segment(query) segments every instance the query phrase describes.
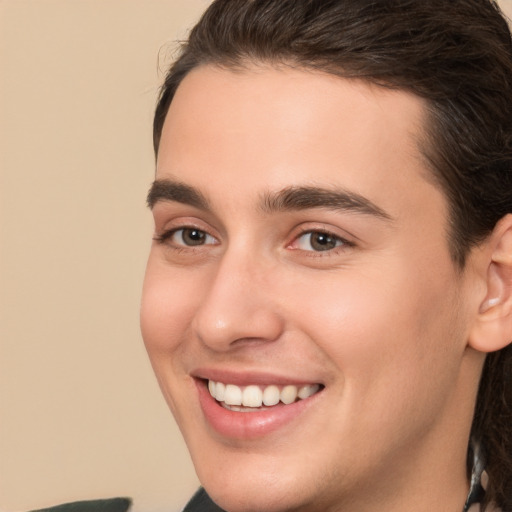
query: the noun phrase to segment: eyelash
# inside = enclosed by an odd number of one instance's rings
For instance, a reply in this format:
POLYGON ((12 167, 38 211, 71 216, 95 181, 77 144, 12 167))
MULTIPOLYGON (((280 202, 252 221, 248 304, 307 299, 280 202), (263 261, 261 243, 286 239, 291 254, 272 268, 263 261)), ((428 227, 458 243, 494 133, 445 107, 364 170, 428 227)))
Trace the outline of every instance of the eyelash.
MULTIPOLYGON (((215 237, 214 237, 203 230, 192 226, 181 226, 183 227, 175 228, 171 229, 161 234, 157 235, 153 238, 157 243, 162 244, 168 244, 172 249, 177 250, 193 250, 197 248, 201 247, 206 244, 198 244, 196 245, 192 244, 188 245, 184 243, 182 244, 177 244, 170 242, 170 239, 179 232, 183 232, 182 237, 185 232, 196 232, 201 234, 206 237, 209 237, 215 240, 215 237)), ((210 245, 215 245, 213 244, 207 244, 210 245)))
POLYGON ((297 235, 289 246, 293 250, 300 250, 306 253, 313 253, 307 256, 317 257, 321 255, 327 256, 335 254, 342 250, 355 246, 354 243, 325 229, 309 229, 304 231, 303 231, 297 235), (323 249, 325 250, 310 250, 299 247, 291 247, 294 245, 298 245, 301 239, 307 235, 310 237, 308 244, 312 246, 311 236, 316 234, 327 238, 327 242, 330 240, 334 242, 334 247, 323 249))
MULTIPOLYGON (((354 243, 325 229, 308 229, 299 233, 287 247, 292 250, 299 250, 305 253, 309 253, 308 257, 317 257, 321 255, 326 256, 336 254, 339 250, 343 250, 355 246, 354 243), (309 245, 311 246, 311 236, 315 234, 326 237, 328 244, 330 240, 335 246, 321 250, 310 250, 293 246, 300 244, 300 240, 307 235, 310 237, 309 245)), ((166 244, 172 249, 176 251, 189 251, 198 250, 205 245, 216 245, 215 243, 181 244, 173 243, 170 241, 177 233, 182 232, 182 238, 184 233, 188 231, 193 232, 197 232, 207 239, 217 240, 205 231, 194 226, 183 226, 178 228, 174 228, 154 237, 155 241, 160 244, 166 244)))

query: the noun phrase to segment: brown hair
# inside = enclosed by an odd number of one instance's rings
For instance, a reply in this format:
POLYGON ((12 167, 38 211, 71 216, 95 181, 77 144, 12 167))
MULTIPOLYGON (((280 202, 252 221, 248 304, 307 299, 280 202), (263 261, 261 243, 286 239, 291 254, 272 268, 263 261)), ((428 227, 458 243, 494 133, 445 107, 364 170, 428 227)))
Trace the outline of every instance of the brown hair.
MULTIPOLYGON (((408 90, 427 100, 429 120, 425 128, 426 138, 421 148, 435 179, 446 195, 450 208, 450 246, 454 262, 463 269, 468 251, 491 232, 499 219, 512 211, 512 42, 509 28, 496 3, 489 0, 216 0, 211 4, 182 47, 181 55, 168 72, 161 92, 154 119, 154 147, 157 154, 164 120, 176 89, 189 71, 202 64, 211 64, 231 68, 242 68, 249 60, 292 65, 365 80, 386 87, 408 90)), ((489 481, 483 506, 492 501, 505 510, 512 510, 512 345, 487 357, 480 385, 472 431, 473 438, 483 449, 489 481)))

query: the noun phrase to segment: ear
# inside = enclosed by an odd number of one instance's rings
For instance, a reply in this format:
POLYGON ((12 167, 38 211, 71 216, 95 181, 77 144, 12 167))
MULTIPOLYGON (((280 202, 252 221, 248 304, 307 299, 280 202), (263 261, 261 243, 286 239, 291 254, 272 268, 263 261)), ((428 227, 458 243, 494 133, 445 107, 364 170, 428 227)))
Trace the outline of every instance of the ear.
POLYGON ((470 333, 469 344, 472 348, 485 353, 500 350, 512 342, 512 214, 508 214, 499 221, 492 233, 484 243, 485 248, 483 252, 485 256, 484 261, 486 276, 485 280, 486 290, 485 298, 481 301, 476 319, 470 333))

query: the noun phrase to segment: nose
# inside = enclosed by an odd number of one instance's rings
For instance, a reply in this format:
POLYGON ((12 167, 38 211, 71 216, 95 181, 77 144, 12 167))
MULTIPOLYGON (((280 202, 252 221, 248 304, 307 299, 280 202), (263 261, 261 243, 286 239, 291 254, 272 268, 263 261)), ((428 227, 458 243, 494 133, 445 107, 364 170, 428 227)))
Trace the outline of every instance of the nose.
POLYGON ((284 321, 272 296, 273 288, 270 275, 259 263, 240 255, 231 257, 225 256, 217 266, 214 273, 209 281, 201 302, 193 319, 192 326, 201 342, 216 351, 225 351, 241 346, 246 342, 269 342, 277 340, 282 333, 284 321))

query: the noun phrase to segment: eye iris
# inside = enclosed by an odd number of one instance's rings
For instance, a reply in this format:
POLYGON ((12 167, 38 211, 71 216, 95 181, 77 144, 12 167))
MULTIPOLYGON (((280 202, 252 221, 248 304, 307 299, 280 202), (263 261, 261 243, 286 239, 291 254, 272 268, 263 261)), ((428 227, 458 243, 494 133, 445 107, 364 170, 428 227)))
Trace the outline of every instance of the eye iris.
POLYGON ((182 239, 185 244, 190 246, 201 245, 205 243, 206 235, 204 232, 196 229, 184 229, 182 235, 182 239))
POLYGON ((324 251, 332 249, 336 247, 336 242, 337 242, 336 238, 326 233, 317 232, 319 233, 312 233, 310 239, 310 243, 312 248, 316 251, 324 251))

